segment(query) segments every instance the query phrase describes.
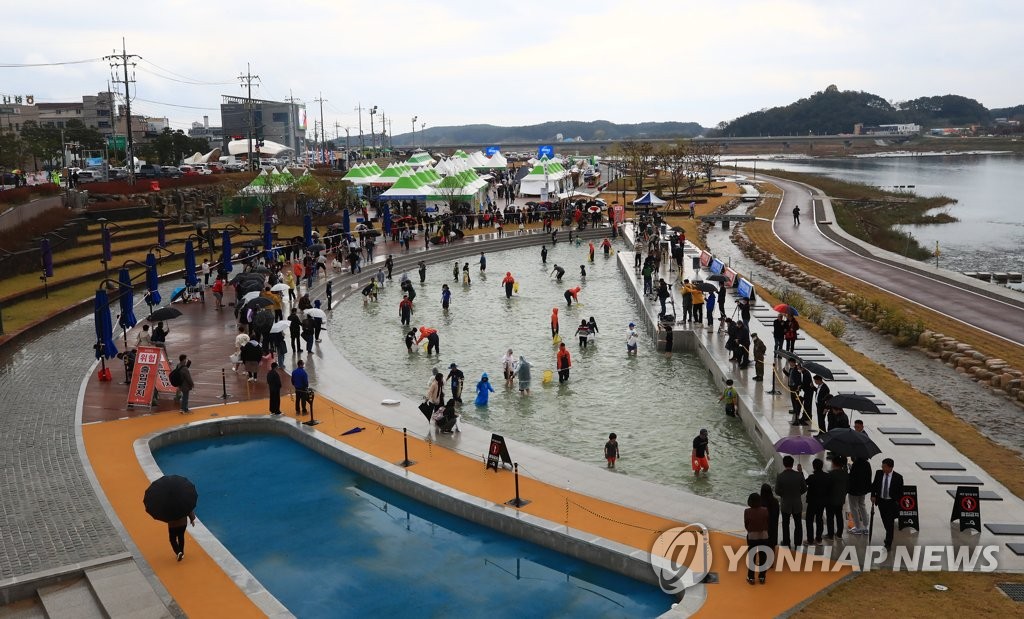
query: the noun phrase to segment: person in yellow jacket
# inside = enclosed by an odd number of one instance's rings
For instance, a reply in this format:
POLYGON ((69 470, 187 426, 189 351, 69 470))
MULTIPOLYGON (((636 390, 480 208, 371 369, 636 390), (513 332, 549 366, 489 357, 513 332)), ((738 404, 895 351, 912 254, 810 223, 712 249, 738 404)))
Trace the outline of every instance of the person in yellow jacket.
POLYGON ((703 323, 704 293, 697 284, 690 283, 693 307, 692 308, 693 321, 699 325, 703 323))

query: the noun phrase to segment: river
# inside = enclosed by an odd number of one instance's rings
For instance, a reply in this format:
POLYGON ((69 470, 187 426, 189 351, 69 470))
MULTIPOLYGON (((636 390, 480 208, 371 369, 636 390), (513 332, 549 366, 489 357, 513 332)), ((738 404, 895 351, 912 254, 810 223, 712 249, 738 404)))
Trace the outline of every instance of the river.
MULTIPOLYGON (((956 199, 957 203, 938 209, 958 218, 956 223, 904 226, 924 248, 933 249, 937 240, 941 252, 940 266, 958 271, 1024 271, 1024 209, 1013 195, 1024 186, 1024 157, 1010 154, 993 155, 955 155, 898 157, 811 159, 799 160, 787 159, 760 160, 757 165, 758 171, 776 169, 820 175, 887 188, 914 185, 912 191, 925 196, 943 195, 956 199)), ((751 161, 742 161, 741 165, 751 166, 751 161)))

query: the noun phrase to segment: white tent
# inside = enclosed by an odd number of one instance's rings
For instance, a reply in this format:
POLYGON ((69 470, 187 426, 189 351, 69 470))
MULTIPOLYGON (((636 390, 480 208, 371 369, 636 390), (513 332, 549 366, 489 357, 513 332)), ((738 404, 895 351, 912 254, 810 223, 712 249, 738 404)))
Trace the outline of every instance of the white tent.
MULTIPOLYGON (((255 139, 252 144, 254 156, 258 153, 259 156, 277 157, 282 154, 288 153, 292 153, 293 149, 284 145, 268 140, 264 140, 264 144, 257 149, 255 139)), ((228 154, 234 156, 247 154, 249 146, 248 140, 233 140, 228 143, 228 154)))
POLYGON ((553 196, 563 191, 563 180, 566 176, 566 170, 557 161, 549 161, 545 158, 538 162, 520 182, 520 195, 529 196, 553 196))

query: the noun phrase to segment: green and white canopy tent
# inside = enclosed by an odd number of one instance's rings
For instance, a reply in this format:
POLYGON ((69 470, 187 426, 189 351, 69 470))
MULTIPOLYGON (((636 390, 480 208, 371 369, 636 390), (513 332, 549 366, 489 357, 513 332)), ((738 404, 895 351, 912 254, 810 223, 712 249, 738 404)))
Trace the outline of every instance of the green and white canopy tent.
POLYGON ((383 171, 379 171, 379 167, 374 164, 360 164, 352 167, 342 179, 348 181, 355 185, 367 185, 373 183, 378 176, 383 171))
POLYGON ((435 190, 430 185, 426 183, 413 172, 407 171, 395 180, 392 186, 381 194, 381 199, 409 200, 424 200, 435 190))
POLYGON ((422 150, 416 150, 409 158, 406 162, 409 165, 415 168, 420 168, 430 166, 432 166, 435 162, 433 158, 430 154, 422 150))
POLYGON ((559 161, 549 161, 545 156, 534 165, 530 172, 523 178, 520 184, 520 195, 536 196, 555 195, 563 191, 563 179, 568 175, 559 161))
POLYGON ((270 176, 265 170, 262 170, 248 185, 240 190, 237 195, 242 196, 251 196, 266 195, 272 193, 277 190, 271 181, 270 176))

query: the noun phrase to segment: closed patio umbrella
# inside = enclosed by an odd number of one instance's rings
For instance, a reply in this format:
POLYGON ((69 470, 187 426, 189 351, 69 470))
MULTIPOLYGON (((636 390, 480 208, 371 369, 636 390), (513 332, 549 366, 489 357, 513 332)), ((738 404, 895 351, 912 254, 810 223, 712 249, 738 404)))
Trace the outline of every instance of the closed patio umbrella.
POLYGON ((186 284, 189 286, 195 286, 198 282, 198 278, 196 272, 196 256, 192 240, 186 240, 184 246, 184 260, 186 284))
POLYGON ((158 290, 159 284, 159 278, 157 270, 157 263, 155 254, 149 253, 146 257, 146 273, 147 291, 149 292, 152 305, 158 305, 162 301, 158 290))
POLYGON ((122 268, 119 272, 120 295, 119 299, 121 312, 120 323, 123 329, 129 329, 133 327, 138 323, 133 308, 133 287, 130 273, 128 268, 122 268))

